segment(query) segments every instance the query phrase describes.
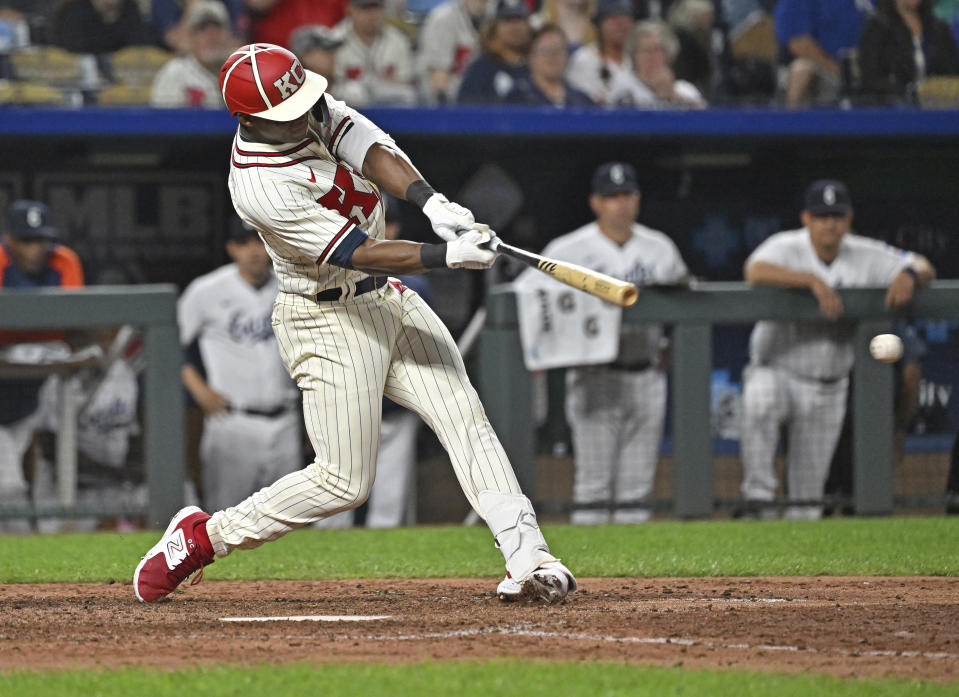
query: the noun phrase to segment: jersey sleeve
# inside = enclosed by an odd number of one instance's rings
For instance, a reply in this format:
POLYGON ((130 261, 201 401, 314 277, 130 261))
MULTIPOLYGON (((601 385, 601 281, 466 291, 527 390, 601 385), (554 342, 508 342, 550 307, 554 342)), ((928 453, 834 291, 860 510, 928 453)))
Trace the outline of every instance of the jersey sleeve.
POLYGON ((286 258, 319 264, 326 263, 348 269, 352 268, 351 259, 353 251, 369 236, 357 226, 355 220, 347 218, 338 212, 320 205, 312 196, 310 190, 284 178, 275 178, 268 172, 258 171, 258 178, 250 183, 267 196, 243 197, 247 205, 236 208, 243 219, 263 234, 271 238, 270 246, 279 250, 286 258))
POLYGON ((320 127, 321 134, 328 149, 333 156, 349 165, 358 172, 362 172, 362 166, 369 148, 378 143, 399 153, 408 160, 393 138, 364 116, 344 103, 326 95, 324 99, 326 106, 326 117, 320 127))
POLYGON ((659 269, 657 269, 656 282, 664 284, 672 284, 680 282, 689 275, 688 270, 675 243, 668 237, 663 234, 664 254, 663 261, 659 269))
POLYGON ((48 264, 59 272, 60 276, 60 287, 80 287, 84 285, 84 278, 81 261, 75 252, 69 248, 62 245, 56 245, 51 255, 48 264))
POLYGON ((911 252, 899 249, 881 241, 867 238, 860 238, 863 251, 863 261, 868 273, 868 283, 875 284, 888 285, 904 269, 914 262, 916 256, 911 252))
POLYGON ((418 43, 419 47, 419 53, 417 57, 418 67, 421 72, 426 73, 435 69, 448 71, 452 69, 456 48, 457 38, 455 32, 448 31, 439 14, 434 11, 429 14, 422 27, 418 43))
POLYGON ((187 347, 197 339, 204 323, 202 293, 197 282, 192 282, 185 290, 177 302, 177 316, 181 346, 187 347))
POLYGON ((749 256, 746 261, 747 266, 755 262, 764 262, 786 267, 790 266, 791 248, 790 239, 781 234, 777 234, 772 236, 760 244, 749 256))

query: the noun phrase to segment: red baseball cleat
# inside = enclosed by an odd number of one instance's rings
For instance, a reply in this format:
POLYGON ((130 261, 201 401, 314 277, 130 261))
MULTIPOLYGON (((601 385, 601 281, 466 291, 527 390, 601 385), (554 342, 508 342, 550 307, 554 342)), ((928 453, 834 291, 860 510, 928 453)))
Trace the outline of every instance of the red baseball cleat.
POLYGON ((133 584, 137 599, 141 602, 153 602, 166 596, 190 575, 199 570, 200 574, 192 582, 197 583, 202 576, 202 568, 214 562, 214 554, 205 529, 197 530, 212 517, 193 505, 182 509, 174 516, 161 539, 141 560, 134 573, 133 584))

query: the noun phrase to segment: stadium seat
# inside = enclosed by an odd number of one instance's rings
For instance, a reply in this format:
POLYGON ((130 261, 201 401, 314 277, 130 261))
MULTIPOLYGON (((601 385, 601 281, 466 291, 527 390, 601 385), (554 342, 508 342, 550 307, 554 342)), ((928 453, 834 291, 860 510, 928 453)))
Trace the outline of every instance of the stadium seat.
POLYGON ((58 85, 78 85, 83 77, 82 56, 54 46, 37 46, 10 54, 15 76, 21 80, 58 85))
POLYGON ((150 85, 161 67, 174 57, 172 53, 156 47, 148 46, 131 46, 115 51, 110 60, 113 80, 124 85, 135 86, 150 85))
POLYGON ((48 85, 35 82, 23 81, 3 81, 0 85, 0 104, 11 105, 9 104, 64 106, 71 104, 71 100, 69 94, 62 90, 48 85))
POLYGON ((100 105, 114 105, 118 106, 127 105, 146 105, 150 103, 151 88, 150 84, 140 85, 116 84, 100 90, 97 95, 97 103, 100 105))
POLYGON ((934 76, 926 79, 921 83, 918 89, 918 96, 920 105, 925 108, 949 108, 954 109, 959 107, 959 77, 953 76, 934 76))

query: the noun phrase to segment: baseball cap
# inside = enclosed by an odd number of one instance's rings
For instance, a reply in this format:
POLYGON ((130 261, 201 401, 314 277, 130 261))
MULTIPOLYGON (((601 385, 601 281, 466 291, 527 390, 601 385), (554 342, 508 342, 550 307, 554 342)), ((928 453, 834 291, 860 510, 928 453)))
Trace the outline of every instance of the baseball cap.
POLYGON ((383 6, 384 2, 383 0, 350 0, 350 5, 357 7, 364 8, 372 7, 383 6))
POLYGON ((639 188, 635 170, 631 164, 620 162, 609 162, 599 166, 592 177, 592 194, 603 196, 627 192, 638 192, 639 188))
POLYGON ((634 9, 631 0, 599 0, 594 14, 592 20, 597 23, 606 17, 618 15, 624 15, 633 16, 634 9))
POLYGON ((845 214, 852 211, 852 204, 850 196, 845 184, 836 180, 817 180, 810 185, 805 194, 804 209, 815 216, 835 214, 845 214))
POLYGON ((228 240, 236 242, 243 242, 258 234, 255 228, 238 217, 233 217, 230 222, 228 240))
POLYGON ((495 17, 497 20, 501 19, 528 18, 530 13, 528 8, 524 0, 498 0, 495 17))
POLYGON ((244 46, 238 49, 226 60, 220 71, 220 88, 225 103, 232 114, 242 113, 273 121, 283 122, 295 120, 307 113, 323 95, 328 83, 326 78, 312 71, 304 69, 299 59, 291 51, 273 44, 259 43, 244 46))
POLYGON ((301 57, 315 49, 334 51, 342 44, 344 40, 341 34, 326 26, 317 24, 301 26, 291 34, 290 43, 290 48, 294 54, 301 57))
POLYGON ((30 200, 20 200, 13 203, 10 207, 7 218, 7 232, 12 236, 21 240, 56 240, 59 236, 57 231, 49 222, 50 215, 48 207, 41 202, 30 200))
POLYGON ((192 30, 201 29, 207 25, 212 24, 225 27, 230 25, 230 18, 226 7, 221 3, 214 0, 201 0, 191 5, 187 13, 186 20, 187 26, 192 30))

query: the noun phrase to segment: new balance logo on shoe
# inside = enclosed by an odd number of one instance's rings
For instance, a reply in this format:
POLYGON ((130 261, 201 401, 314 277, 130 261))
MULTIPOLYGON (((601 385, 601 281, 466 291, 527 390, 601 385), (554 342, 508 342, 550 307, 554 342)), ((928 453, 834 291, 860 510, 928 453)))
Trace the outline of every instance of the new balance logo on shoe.
MULTIPOLYGON (((212 517, 196 507, 187 507, 177 513, 161 538, 141 560, 134 573, 133 584, 136 597, 142 602, 153 602, 164 598, 188 577, 214 561, 214 553, 205 540, 206 535, 196 531, 212 517)), ((202 575, 197 574, 194 584, 202 575)))
MULTIPOLYGON (((168 569, 173 570, 181 562, 185 559, 189 552, 187 548, 187 541, 185 541, 183 530, 178 528, 171 537, 167 543, 164 552, 168 569)), ((188 541, 191 547, 194 547, 192 539, 188 541)))

